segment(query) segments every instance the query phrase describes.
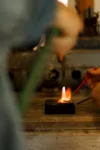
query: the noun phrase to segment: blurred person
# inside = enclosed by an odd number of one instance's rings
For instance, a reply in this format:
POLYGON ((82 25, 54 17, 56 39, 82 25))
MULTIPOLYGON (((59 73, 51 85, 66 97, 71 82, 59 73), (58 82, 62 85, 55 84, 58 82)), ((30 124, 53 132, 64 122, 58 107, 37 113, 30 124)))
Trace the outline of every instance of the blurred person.
POLYGON ((92 76, 90 77, 92 78, 88 79, 87 84, 90 88, 92 91, 92 96, 93 100, 100 109, 100 68, 98 68, 95 70, 91 68, 91 69, 88 70, 88 73, 92 76))
POLYGON ((33 41, 37 41, 47 27, 51 26, 51 25, 56 27, 60 29, 63 34, 61 37, 56 37, 53 41, 53 45, 54 49, 58 54, 58 55, 63 57, 67 51, 68 51, 76 44, 79 32, 82 30, 83 26, 81 21, 77 13, 74 9, 70 8, 68 8, 59 2, 59 3, 55 0, 0 0, 0 150, 23 150, 27 149, 23 142, 23 136, 21 132, 22 127, 20 123, 20 114, 18 110, 17 105, 15 101, 15 96, 13 92, 12 91, 12 86, 9 80, 8 73, 8 63, 7 65, 8 56, 10 49, 13 45, 23 45, 27 43, 28 44, 32 43, 33 41))

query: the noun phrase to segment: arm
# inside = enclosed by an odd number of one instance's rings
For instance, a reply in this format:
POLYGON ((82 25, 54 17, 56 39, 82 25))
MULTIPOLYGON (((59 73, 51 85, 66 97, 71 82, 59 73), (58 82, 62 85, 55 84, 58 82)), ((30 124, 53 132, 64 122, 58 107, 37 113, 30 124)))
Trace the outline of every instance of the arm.
POLYGON ((7 0, 1 0, 0 3, 0 17, 2 21, 1 20, 0 29, 0 66, 1 64, 3 69, 2 69, 0 73, 0 150, 25 150, 26 147, 23 142, 23 137, 21 133, 20 116, 19 112, 18 111, 17 105, 15 102, 15 96, 13 92, 12 93, 12 88, 9 81, 7 74, 7 66, 5 58, 7 57, 9 48, 12 44, 13 43, 17 45, 18 44, 19 44, 36 40, 41 34, 43 32, 47 25, 51 20, 54 14, 49 12, 53 12, 55 7, 55 1, 51 0, 47 1, 47 0, 7 0))
POLYGON ((92 91, 92 97, 97 106, 100 108, 100 68, 99 68, 95 70, 93 69, 89 69, 88 72, 91 76, 91 78, 87 81, 87 85, 89 86, 92 91))
POLYGON ((32 44, 35 41, 39 39, 41 35, 45 30, 50 23, 53 18, 55 12, 56 6, 56 0, 29 0, 31 1, 25 0, 11 0, 5 1, 7 0, 1 0, 0 3, 0 17, 2 21, 0 24, 0 36, 2 40, 1 42, 0 40, 0 44, 4 43, 10 47, 13 46, 20 46, 32 44))

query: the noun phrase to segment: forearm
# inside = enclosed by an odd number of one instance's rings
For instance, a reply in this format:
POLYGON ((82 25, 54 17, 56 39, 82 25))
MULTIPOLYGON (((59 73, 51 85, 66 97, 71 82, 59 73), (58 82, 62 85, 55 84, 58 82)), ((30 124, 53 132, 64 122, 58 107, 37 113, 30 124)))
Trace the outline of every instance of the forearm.
MULTIPOLYGON (((55 0, 22 0, 14 1, 10 0, 6 1, 7 0, 1 0, 0 3, 0 17, 2 21, 1 20, 0 31, 0 40, 1 38, 0 45, 0 55, 2 59, 5 66, 7 65, 5 59, 8 54, 7 51, 8 51, 10 46, 12 46, 12 43, 16 45, 21 44, 25 44, 30 42, 34 42, 44 31, 52 19, 54 13, 55 7, 55 0), (2 55, 2 52, 4 52, 4 55, 2 55), (5 50, 4 48, 5 45, 5 50)), ((6 67, 2 68, 0 76, 1 76, 0 81, 0 101, 1 99, 0 106, 0 111, 1 113, 3 109, 3 112, 0 117, 1 124, 0 129, 0 134, 1 144, 6 147, 7 144, 7 149, 10 150, 23 150, 23 139, 20 134, 21 130, 19 116, 16 106, 15 101, 9 81, 7 74, 6 67), (4 122, 5 126, 2 126, 2 118, 5 117, 4 122), (6 132, 1 132, 4 128, 6 132), (5 133, 5 137, 3 137, 4 135, 5 133)), ((6 149, 4 147, 0 147, 2 150, 6 149)), ((0 65, 2 65, 1 63, 0 61, 0 65)))
POLYGON ((0 5, 1 5, 0 10, 0 17, 2 21, 0 27, 0 36, 1 38, 0 45, 3 44, 8 44, 9 46, 15 45, 22 45, 26 44, 31 43, 37 40, 41 35, 50 23, 53 18, 55 11, 56 4, 56 0, 30 0, 32 1, 27 0, 13 1, 7 0, 9 1, 3 0, 1 0, 0 5), (1 12, 3 12, 5 13, 1 13, 1 12))
POLYGON ((32 14, 31 18, 32 17, 29 22, 29 28, 25 30, 27 30, 28 31, 25 36, 26 36, 26 37, 25 41, 27 41, 23 43, 24 47, 25 45, 26 47, 31 45, 32 47, 34 42, 34 41, 38 41, 40 37, 45 31, 49 26, 53 19, 55 15, 56 7, 56 0, 45 0, 39 1, 41 0, 36 0, 35 4, 35 8, 32 13, 32 14), (35 18, 35 22, 34 20, 35 18))
POLYGON ((97 107, 99 107, 100 109, 100 82, 98 82, 96 86, 94 88, 92 92, 92 97, 94 102, 96 103, 97 107))

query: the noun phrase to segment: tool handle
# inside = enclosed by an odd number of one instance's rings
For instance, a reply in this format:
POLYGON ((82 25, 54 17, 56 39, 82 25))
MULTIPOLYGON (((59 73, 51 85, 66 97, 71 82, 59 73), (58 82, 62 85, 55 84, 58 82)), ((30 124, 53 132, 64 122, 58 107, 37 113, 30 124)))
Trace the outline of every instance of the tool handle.
POLYGON ((20 96, 19 105, 21 113, 22 112, 24 112, 28 106, 30 102, 32 99, 32 97, 37 88, 41 81, 41 79, 44 69, 44 67, 46 63, 47 58, 48 58, 51 53, 51 47, 52 49, 51 45, 52 39, 53 37, 58 35, 59 33, 59 29, 53 29, 48 39, 47 40, 46 46, 42 48, 40 48, 39 52, 38 50, 38 55, 35 61, 34 61, 30 75, 26 85, 20 96))
MULTIPOLYGON (((75 93, 77 93, 80 89, 87 81, 90 77, 91 79, 91 74, 88 74, 88 72, 84 79, 74 92, 75 93)), ((93 69, 94 70, 98 69, 97 68, 97 67, 93 69)))

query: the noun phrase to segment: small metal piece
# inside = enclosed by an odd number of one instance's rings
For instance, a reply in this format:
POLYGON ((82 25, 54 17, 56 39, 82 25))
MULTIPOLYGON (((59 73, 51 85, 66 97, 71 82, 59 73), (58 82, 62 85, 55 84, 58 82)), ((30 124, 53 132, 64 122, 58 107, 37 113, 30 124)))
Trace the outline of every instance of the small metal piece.
POLYGON ((61 63, 61 67, 62 75, 62 87, 65 86, 65 78, 66 74, 65 69, 65 57, 63 57, 63 59, 61 63))
POLYGON ((61 64, 62 78, 62 87, 65 86, 65 68, 63 62, 61 64))

